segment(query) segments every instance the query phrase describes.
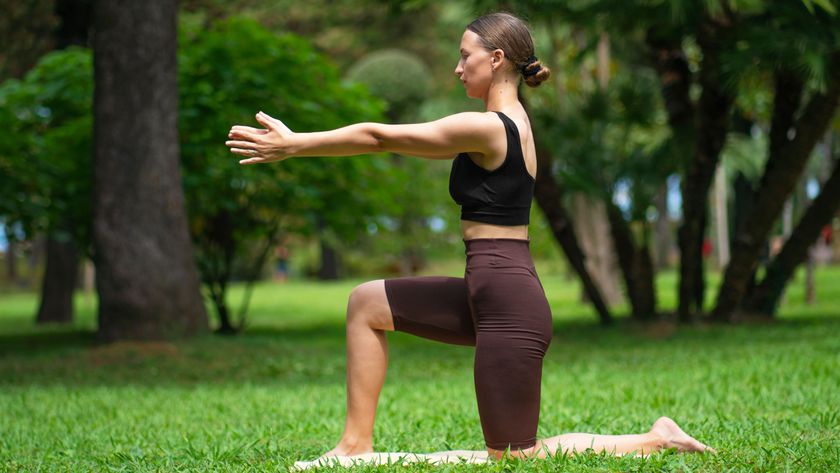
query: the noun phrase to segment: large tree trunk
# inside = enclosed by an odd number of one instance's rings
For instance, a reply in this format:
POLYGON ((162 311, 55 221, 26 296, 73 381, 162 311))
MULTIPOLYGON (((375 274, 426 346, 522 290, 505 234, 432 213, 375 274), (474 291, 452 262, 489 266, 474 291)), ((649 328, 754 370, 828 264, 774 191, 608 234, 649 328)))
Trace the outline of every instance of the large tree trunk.
POLYGON ((828 84, 827 90, 812 97, 799 120, 793 120, 793 111, 788 104, 796 101, 786 95, 789 89, 784 88, 789 79, 786 75, 776 75, 776 105, 774 109, 773 125, 769 158, 758 194, 754 210, 750 215, 742 233, 735 238, 731 261, 726 270, 718 295, 713 317, 716 321, 731 321, 746 291, 750 277, 756 266, 762 245, 779 215, 788 196, 797 184, 815 144, 823 135, 837 107, 840 96, 840 51, 831 55, 827 76, 828 84), (793 128, 796 134, 790 140, 789 132, 793 128), (784 127, 785 123, 795 125, 791 127, 784 127))
POLYGON ((97 288, 99 296, 99 338, 105 340, 132 339, 155 339, 196 334, 207 330, 208 321, 201 295, 187 226, 179 163, 177 71, 176 55, 177 0, 98 0, 94 8, 96 30, 94 44, 95 87, 94 92, 94 243, 97 288))
POLYGON ((68 323, 73 321, 73 296, 77 281, 79 257, 75 241, 70 238, 61 238, 54 236, 48 236, 46 246, 46 264, 42 284, 39 307, 36 318, 36 323, 68 323))
POLYGON ((756 312, 769 316, 775 315, 780 300, 787 284, 797 268, 808 256, 808 250, 818 237, 822 229, 831 222, 840 205, 840 161, 837 161, 829 179, 823 185, 820 193, 809 207, 796 226, 780 252, 769 265, 765 277, 744 303, 745 310, 756 312))
POLYGON ((689 164, 682 181, 683 221, 679 231, 679 243, 681 254, 678 313, 680 322, 694 321, 694 310, 701 310, 705 285, 702 255, 702 247, 706 229, 709 191, 726 137, 729 125, 729 113, 734 99, 731 92, 725 90, 720 80, 719 38, 721 32, 706 21, 698 32, 698 43, 703 53, 699 80, 702 90, 697 109, 697 130, 693 158, 689 164))

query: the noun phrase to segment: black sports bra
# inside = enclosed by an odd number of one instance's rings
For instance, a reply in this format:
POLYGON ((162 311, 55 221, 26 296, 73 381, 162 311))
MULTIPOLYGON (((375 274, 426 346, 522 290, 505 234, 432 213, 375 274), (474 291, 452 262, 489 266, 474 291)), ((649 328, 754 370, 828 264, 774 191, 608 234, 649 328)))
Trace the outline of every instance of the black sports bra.
POLYGON ((508 226, 528 224, 535 182, 534 178, 528 173, 522 151, 518 130, 515 123, 502 112, 496 111, 504 123, 507 139, 507 150, 504 162, 496 169, 489 171, 474 163, 467 153, 461 153, 454 159, 450 173, 449 192, 454 201, 461 206, 461 219, 508 226))

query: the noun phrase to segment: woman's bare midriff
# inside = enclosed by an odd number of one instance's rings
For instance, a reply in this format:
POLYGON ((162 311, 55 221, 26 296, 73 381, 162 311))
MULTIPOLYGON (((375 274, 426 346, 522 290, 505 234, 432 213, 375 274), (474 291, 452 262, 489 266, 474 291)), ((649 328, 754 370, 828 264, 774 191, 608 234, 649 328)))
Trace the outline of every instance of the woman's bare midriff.
POLYGON ((480 238, 510 238, 528 240, 528 225, 508 226, 497 225, 485 223, 466 220, 461 220, 462 235, 464 240, 470 240, 480 238))

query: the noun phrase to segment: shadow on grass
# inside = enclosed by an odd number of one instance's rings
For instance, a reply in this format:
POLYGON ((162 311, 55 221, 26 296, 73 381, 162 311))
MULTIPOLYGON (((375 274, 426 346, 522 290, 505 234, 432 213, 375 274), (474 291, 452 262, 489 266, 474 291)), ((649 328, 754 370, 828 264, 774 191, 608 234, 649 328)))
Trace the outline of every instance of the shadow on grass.
MULTIPOLYGON (((0 335, 0 386, 144 386, 218 384, 233 385, 242 384, 296 385, 300 383, 344 385, 345 328, 342 322, 283 326, 255 326, 236 336, 203 335, 192 339, 157 342, 123 342, 100 344, 92 331, 46 327, 35 332, 0 335)), ((610 356, 630 350, 646 352, 652 356, 678 350, 714 352, 741 352, 757 345, 787 345, 813 343, 829 348, 836 346, 836 333, 840 332, 840 316, 827 314, 809 317, 783 319, 771 322, 729 325, 676 326, 670 323, 638 324, 624 318, 609 328, 587 321, 557 321, 554 326, 555 335, 548 357, 567 357, 571 353, 585 353, 589 356, 610 356)), ((401 333, 387 336, 394 356, 392 363, 408 366, 425 366, 425 370, 405 370, 400 379, 425 378, 432 369, 439 376, 462 376, 465 366, 472 366, 472 348, 440 344, 401 333)))
POLYGON ((44 356, 52 354, 88 348, 96 344, 96 337, 95 332, 81 329, 69 329, 54 326, 52 327, 45 327, 44 331, 32 332, 21 334, 6 334, 0 335, 0 357, 15 355, 19 356, 23 355, 44 356))

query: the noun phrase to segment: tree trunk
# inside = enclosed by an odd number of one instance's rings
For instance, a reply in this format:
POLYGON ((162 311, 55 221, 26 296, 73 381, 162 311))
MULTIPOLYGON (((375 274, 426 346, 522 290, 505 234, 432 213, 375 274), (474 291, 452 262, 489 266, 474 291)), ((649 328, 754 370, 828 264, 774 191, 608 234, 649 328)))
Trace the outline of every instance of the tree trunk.
MULTIPOLYGON (((766 239, 784 204, 785 200, 799 180, 809 156, 818 140, 822 137, 837 107, 840 96, 840 52, 834 52, 831 57, 827 75, 828 85, 826 92, 813 95, 800 119, 795 121, 794 132, 791 140, 787 128, 771 130, 771 141, 770 154, 756 201, 755 209, 750 215, 744 231, 737 236, 734 243, 731 262, 727 267, 718 295, 713 317, 716 321, 730 321, 744 296, 750 276, 757 264, 762 242, 766 239), (786 140, 774 137, 785 136, 786 140)), ((794 122, 784 117, 776 117, 777 109, 786 116, 792 113, 783 104, 789 100, 783 87, 786 80, 777 76, 776 96, 777 104, 774 110, 773 124, 794 122)))
POLYGON ((235 335, 239 330, 234 326, 230 316, 230 312, 226 302, 226 297, 227 279, 224 280, 206 281, 205 285, 210 295, 210 299, 213 305, 216 310, 220 326, 216 329, 216 333, 223 335, 235 335))
POLYGON ((551 174, 551 155, 537 143, 536 145, 538 165, 537 176, 535 187, 535 197, 539 206, 546 218, 553 234, 563 250, 571 266, 578 275, 589 299, 598 313, 600 322, 604 325, 612 323, 612 317, 602 297, 598 288, 586 267, 584 254, 578 242, 572 221, 562 205, 562 190, 551 174))
MULTIPOLYGON (((736 177, 733 187, 734 193, 733 230, 730 234, 730 248, 733 244, 734 237, 742 232, 744 227, 747 223, 747 219, 755 204, 756 192, 752 185, 743 173, 739 172, 736 177)), ((762 252, 761 261, 766 264, 769 257, 769 246, 766 240, 762 245, 762 252)), ((747 287, 747 295, 755 288, 755 281, 758 267, 751 275, 747 287)))
MULTIPOLYGON (((578 275, 586 293, 597 312, 601 325, 610 325, 613 321, 609 310, 592 278, 586 270, 585 257, 579 245, 573 224, 562 204, 562 198, 563 190, 554 179, 552 171, 552 156, 535 138, 535 146, 537 157, 537 173, 535 185, 535 199, 546 218, 553 234, 563 250, 571 266, 578 275)), ((528 102, 522 94, 522 85, 518 90, 518 97, 524 108, 529 114, 529 107, 528 102)))
POLYGON ((702 306, 702 296, 704 285, 701 249, 705 229, 706 197, 719 154, 714 150, 723 137, 716 137, 722 130, 725 138, 725 129, 713 128, 715 121, 728 112, 729 101, 715 81, 716 55, 706 33, 702 45, 709 50, 704 52, 700 81, 703 87, 699 109, 701 116, 699 122, 695 117, 695 106, 690 97, 692 77, 687 58, 681 46, 683 37, 666 35, 669 30, 662 28, 651 28, 646 35, 646 41, 650 49, 651 61, 659 77, 669 124, 673 134, 669 146, 675 160, 693 153, 693 160, 683 165, 686 169, 681 181, 681 190, 683 198, 683 220, 678 231, 678 245, 680 249, 680 272, 678 318, 684 322, 693 320, 693 307, 702 306))
POLYGON ((20 279, 19 286, 28 289, 34 288, 39 273, 39 269, 41 262, 46 260, 46 237, 41 234, 37 234, 28 240, 27 270, 26 277, 20 279))
POLYGON ((832 222, 835 214, 840 208, 840 161, 837 161, 830 177, 823 185, 819 194, 808 208, 785 243, 780 252, 773 260, 768 267, 764 278, 744 304, 746 310, 771 316, 775 314, 785 288, 797 268, 807 257, 809 248, 819 236, 821 230, 832 222))
POLYGON ((610 223, 605 204, 600 200, 585 195, 577 192, 572 198, 573 204, 572 218, 585 258, 586 269, 597 285, 608 307, 616 306, 622 302, 622 296, 618 279, 619 267, 615 253, 615 245, 611 242, 610 233, 610 223))
POLYGON ((807 251, 806 266, 805 289, 804 293, 805 293, 804 301, 806 305, 811 305, 816 301, 815 292, 815 287, 814 274, 815 268, 814 247, 812 244, 807 251))
POLYGON ((319 232, 320 264, 317 275, 318 279, 323 280, 337 280, 339 277, 339 255, 333 246, 326 239, 325 233, 328 228, 326 222, 321 215, 316 215, 316 222, 319 232))
POLYGON ((657 212, 657 217, 654 228, 655 262, 656 269, 667 269, 671 266, 670 258, 672 246, 672 232, 668 210, 667 200, 668 196, 668 186, 665 182, 660 188, 654 198, 654 202, 657 212))
POLYGON ((208 321, 201 295, 187 226, 179 163, 177 70, 176 56, 177 0, 98 0, 94 8, 95 27, 94 54, 94 184, 93 229, 97 287, 99 298, 99 338, 103 340, 136 339, 155 339, 196 334, 208 330, 208 321))
POLYGON ((719 165, 716 172, 715 183, 714 201, 715 231, 715 251, 717 258, 718 268, 723 268, 728 262, 730 257, 729 244, 729 229, 728 225, 729 219, 728 213, 727 182, 726 175, 723 166, 719 165))
POLYGON ((318 274, 318 279, 323 280, 335 280, 339 278, 338 269, 338 255, 334 247, 330 245, 322 238, 320 241, 321 262, 318 274))
POLYGON ((681 254, 678 315, 681 322, 694 321, 694 310, 702 309, 703 295, 705 286, 702 255, 702 249, 707 220, 709 191, 726 137, 729 125, 729 113, 734 99, 730 92, 725 90, 720 81, 720 68, 719 45, 715 42, 722 32, 707 23, 702 24, 698 32, 698 43, 703 53, 699 80, 702 90, 698 105, 697 130, 693 157, 682 180, 683 221, 679 231, 679 243, 681 254))
POLYGON ((6 232, 7 240, 6 261, 6 270, 7 278, 10 284, 17 285, 18 281, 17 262, 17 242, 11 236, 10 238, 6 232))
POLYGON ((77 279, 79 258, 76 243, 70 238, 61 238, 54 236, 48 236, 46 246, 46 262, 42 285, 39 307, 36 318, 36 323, 68 323, 73 321, 73 296, 77 279))
POLYGON ((626 290, 631 306, 633 318, 640 321, 647 321, 653 319, 656 314, 656 303, 653 264, 647 245, 636 245, 630 228, 617 207, 612 203, 608 208, 608 213, 610 224, 610 230, 624 279, 626 290))

